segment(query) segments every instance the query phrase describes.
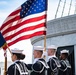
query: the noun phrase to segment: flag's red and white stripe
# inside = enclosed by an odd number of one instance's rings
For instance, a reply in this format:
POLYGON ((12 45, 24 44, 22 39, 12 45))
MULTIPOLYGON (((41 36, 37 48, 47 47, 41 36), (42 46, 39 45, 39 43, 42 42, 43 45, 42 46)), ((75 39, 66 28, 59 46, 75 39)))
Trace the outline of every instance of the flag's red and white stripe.
POLYGON ((18 8, 18 9, 10 14, 6 19, 1 27, 1 31, 5 39, 8 44, 8 46, 10 46, 21 40, 28 39, 34 36, 43 35, 44 34, 45 36, 46 30, 46 25, 45 27, 46 23, 46 11, 42 12, 43 13, 33 14, 28 16, 24 18, 20 18, 20 12, 21 8, 18 8))

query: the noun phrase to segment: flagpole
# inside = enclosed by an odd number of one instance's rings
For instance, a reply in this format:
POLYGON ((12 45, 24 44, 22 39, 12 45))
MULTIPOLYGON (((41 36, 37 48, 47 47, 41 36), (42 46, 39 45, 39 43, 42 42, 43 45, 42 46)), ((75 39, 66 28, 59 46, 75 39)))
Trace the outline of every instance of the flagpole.
POLYGON ((7 43, 7 47, 11 55, 12 55, 12 53, 7 43))
MULTIPOLYGON (((43 57, 46 61, 46 33, 44 36, 44 50, 43 57)), ((46 26, 47 24, 47 17, 46 19, 46 26)), ((46 13, 47 15, 47 12, 46 13)))
POLYGON ((7 75, 7 51, 5 51, 6 55, 5 53, 5 58, 4 69, 4 75, 7 75))
MULTIPOLYGON (((7 75, 7 50, 4 50, 5 58, 4 69, 4 75, 7 75)), ((6 45, 10 53, 11 54, 12 54, 10 48, 9 49, 7 42, 6 45)))
POLYGON ((44 53, 43 58, 46 59, 46 35, 44 35, 44 53))
MULTIPOLYGON (((44 36, 44 54, 43 58, 46 59, 46 33, 44 36)), ((46 29, 47 27, 47 10, 46 12, 46 21, 45 19, 46 25, 46 29)), ((48 10, 48 0, 47 1, 47 8, 48 10)))
POLYGON ((44 51, 46 51, 46 35, 44 35, 44 51))

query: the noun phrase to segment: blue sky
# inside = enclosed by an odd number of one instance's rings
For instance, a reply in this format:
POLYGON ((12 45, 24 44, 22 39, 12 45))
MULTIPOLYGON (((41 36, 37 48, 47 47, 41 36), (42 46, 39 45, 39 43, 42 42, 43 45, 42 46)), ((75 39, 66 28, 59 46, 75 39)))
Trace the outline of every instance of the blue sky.
MULTIPOLYGON (((1 26, 3 22, 9 14, 22 4, 22 3, 26 1, 27 0, 0 0, 0 26, 1 26)), ((26 59, 24 61, 27 63, 31 63, 32 61, 32 46, 30 40, 25 40, 27 41, 23 41, 19 42, 11 47, 11 48, 15 48, 16 47, 22 49, 26 50, 24 52, 26 55, 26 59)), ((57 7, 59 0, 48 0, 48 20, 50 20, 54 19, 57 7)), ((68 11, 70 3, 71 0, 67 0, 66 7, 64 11, 64 15, 65 17, 68 13, 68 11)), ((57 18, 58 17, 62 16, 61 15, 63 4, 64 0, 62 0, 59 10, 57 18)), ((73 2, 71 12, 70 14, 74 14, 74 12, 75 6, 74 8, 75 4, 75 0, 73 0, 73 2)), ((0 54, 1 52, 0 57, 3 58, 2 61, 4 61, 4 59, 3 52, 4 51, 0 50, 0 54)), ((11 58, 9 51, 8 54, 8 61, 11 61, 11 59, 10 56, 11 58)))
MULTIPOLYGON (((18 7, 24 2, 27 0, 0 0, 0 22, 1 20, 0 25, 1 25, 7 16, 18 7)), ((48 20, 54 19, 54 18, 58 4, 59 0, 48 0, 48 20)), ((70 1, 72 0, 66 0, 66 7, 64 11, 64 15, 67 15, 69 9, 70 1)), ((62 10, 63 6, 63 4, 65 0, 62 0, 59 10, 58 17, 62 16, 61 15, 62 10)), ((72 4, 72 8, 71 13, 72 15, 74 13, 75 7, 74 8, 75 4, 75 0, 73 0, 72 4)))
POLYGON ((0 24, 2 24, 6 17, 13 11, 21 5, 25 0, 0 0, 0 19, 1 23, 0 24))
MULTIPOLYGON (((18 7, 24 2, 27 0, 0 0, 0 22, 1 20, 0 24, 2 24, 6 17, 13 11, 18 7)), ((58 2, 58 0, 49 0, 48 5, 49 3, 49 7, 53 6, 51 5, 54 4, 56 5, 58 2), (52 1, 52 2, 51 3, 51 1, 52 1)), ((54 10, 53 12, 55 12, 54 10)), ((55 9, 56 9, 56 8, 55 7, 55 9)))

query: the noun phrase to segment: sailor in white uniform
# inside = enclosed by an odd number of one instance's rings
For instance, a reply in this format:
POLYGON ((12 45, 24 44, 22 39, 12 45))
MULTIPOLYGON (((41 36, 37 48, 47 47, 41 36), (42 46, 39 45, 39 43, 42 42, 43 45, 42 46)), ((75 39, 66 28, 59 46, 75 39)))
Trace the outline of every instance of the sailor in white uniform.
POLYGON ((19 61, 22 60, 25 58, 25 55, 23 54, 22 53, 23 50, 20 50, 16 48, 11 50, 12 55, 11 58, 13 62, 13 64, 9 66, 7 71, 7 75, 29 75, 28 68, 27 70, 27 65, 23 62, 19 61))
POLYGON ((55 45, 51 45, 47 47, 48 53, 47 51, 48 55, 48 62, 47 63, 49 67, 47 71, 47 75, 58 75, 59 69, 61 66, 59 60, 56 56, 57 47, 55 45))
POLYGON ((44 48, 41 46, 34 46, 33 51, 34 49, 33 53, 34 57, 34 61, 33 64, 29 64, 30 66, 29 67, 31 68, 29 68, 31 71, 31 75, 45 75, 45 73, 47 66, 46 62, 42 57, 43 52, 44 48))
POLYGON ((61 50, 60 55, 60 60, 61 58, 60 62, 61 66, 60 68, 59 75, 70 75, 71 71, 71 66, 67 58, 68 58, 69 52, 69 50, 64 49, 66 50, 61 50))

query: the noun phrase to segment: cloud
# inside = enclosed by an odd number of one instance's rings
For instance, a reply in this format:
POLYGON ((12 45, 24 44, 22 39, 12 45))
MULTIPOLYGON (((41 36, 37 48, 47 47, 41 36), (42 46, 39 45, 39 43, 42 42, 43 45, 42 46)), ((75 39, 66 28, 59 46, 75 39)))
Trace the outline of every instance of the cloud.
POLYGON ((0 25, 2 25, 2 24, 8 15, 15 10, 17 9, 15 8, 17 8, 23 3, 24 3, 25 0, 19 0, 21 1, 16 0, 12 0, 6 1, 2 0, 4 1, 0 1, 0 25))
POLYGON ((8 15, 8 12, 4 13, 6 12, 0 12, 0 27, 8 15))

